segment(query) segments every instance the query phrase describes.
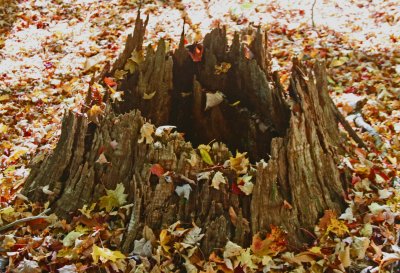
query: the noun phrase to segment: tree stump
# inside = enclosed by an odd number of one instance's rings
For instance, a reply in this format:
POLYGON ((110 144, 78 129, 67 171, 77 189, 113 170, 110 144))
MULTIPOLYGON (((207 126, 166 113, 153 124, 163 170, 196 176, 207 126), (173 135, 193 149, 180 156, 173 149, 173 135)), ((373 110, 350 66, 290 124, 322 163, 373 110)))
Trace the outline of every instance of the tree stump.
MULTIPOLYGON (((133 68, 118 84, 118 91, 124 91, 123 101, 110 102, 111 91, 105 95, 105 109, 95 122, 88 119, 85 114, 67 113, 63 121, 61 137, 54 151, 39 162, 34 163, 22 193, 34 201, 50 201, 50 208, 60 216, 67 217, 85 204, 95 202, 109 189, 115 189, 118 183, 123 183, 129 202, 134 204, 122 246, 125 251, 132 249, 133 241, 141 237, 143 227, 147 225, 156 232, 178 220, 189 223, 194 222, 206 232, 200 248, 206 253, 224 245, 228 239, 244 246, 249 244, 252 235, 262 230, 267 230, 272 223, 288 231, 290 245, 297 247, 312 240, 309 234, 326 209, 341 211, 344 207, 344 194, 347 181, 337 169, 338 152, 343 140, 338 128, 337 110, 329 96, 324 64, 318 62, 310 72, 298 61, 294 59, 289 90, 290 97, 286 98, 278 76, 270 72, 265 40, 260 28, 253 33, 254 39, 250 45, 241 44, 241 35, 236 34, 230 46, 224 29, 215 29, 205 37, 203 45, 184 46, 183 35, 179 48, 173 53, 167 52, 165 42, 161 39, 155 51, 151 46, 147 47, 144 61, 132 64, 133 68), (235 150, 247 153, 252 163, 256 162, 252 171, 254 185, 253 194, 246 196, 232 190, 238 177, 232 170, 223 166, 235 150), (148 121, 156 125, 175 125, 181 133, 153 135, 153 143, 141 142, 141 130, 148 121), (213 141, 209 155, 215 165, 211 166, 201 159, 197 145, 213 141), (219 169, 229 181, 218 190, 210 186, 212 176, 219 169), (219 91, 221 102, 205 111, 207 97, 219 91), (154 164, 160 164, 171 175, 158 177, 149 171, 154 164), (190 185, 191 192, 188 200, 175 193, 176 186, 190 185), (230 69, 219 74, 215 68, 224 63, 230 65, 230 69), (229 213, 233 209, 238 217, 237 223, 232 223, 229 213), (100 153, 105 156, 107 163, 98 162, 100 153), (207 170, 211 176, 198 177, 207 170), (54 194, 44 194, 43 187, 54 194)), ((134 33, 128 37, 125 49, 113 66, 100 75, 98 83, 103 84, 104 76, 112 76, 123 69, 131 56, 141 52, 147 22, 138 17, 134 33)), ((93 83, 89 92, 87 102, 88 109, 102 100, 95 96, 93 83)))

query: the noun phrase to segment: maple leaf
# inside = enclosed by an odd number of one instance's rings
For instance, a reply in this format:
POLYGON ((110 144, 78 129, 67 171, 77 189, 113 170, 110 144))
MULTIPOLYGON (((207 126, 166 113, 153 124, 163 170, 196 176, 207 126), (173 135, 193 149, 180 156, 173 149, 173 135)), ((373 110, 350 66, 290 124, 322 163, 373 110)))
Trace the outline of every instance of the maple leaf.
POLYGON ((96 203, 91 203, 93 204, 89 207, 91 208, 87 208, 87 205, 84 205, 82 209, 78 209, 80 212, 88 218, 90 219, 92 218, 91 213, 95 207, 96 205, 96 203))
POLYGON ((331 218, 330 223, 327 228, 326 233, 327 235, 330 231, 340 237, 344 236, 345 234, 349 233, 348 227, 345 225, 344 221, 341 221, 336 218, 331 218))
POLYGON ((125 64, 124 69, 130 72, 130 74, 133 74, 137 70, 139 66, 144 60, 144 57, 143 52, 141 49, 140 51, 134 50, 131 55, 131 56, 127 61, 125 64))
POLYGON ((244 174, 247 172, 249 164, 249 160, 245 157, 247 153, 246 152, 242 153, 239 153, 237 150, 236 155, 236 157, 230 157, 229 162, 230 160, 230 166, 232 170, 236 171, 236 173, 240 174, 244 174))
POLYGON ((188 233, 187 232, 182 242, 182 244, 186 244, 190 246, 194 246, 199 244, 197 243, 203 238, 205 234, 201 234, 201 228, 195 226, 191 229, 190 229, 188 233))
POLYGON ((235 257, 241 255, 242 252, 244 252, 244 249, 240 246, 235 243, 228 241, 225 246, 224 250, 223 255, 224 258, 228 258, 235 257))
POLYGON ((247 251, 243 251, 240 256, 237 257, 238 260, 243 267, 246 267, 250 269, 250 270, 254 270, 258 269, 258 266, 253 262, 251 253, 250 252, 250 248, 249 248, 245 250, 247 251))
POLYGON ((140 239, 142 240, 135 240, 134 242, 134 246, 133 253, 137 254, 141 256, 147 257, 151 257, 152 255, 152 243, 144 238, 140 239))
POLYGON ((124 194, 125 186, 121 183, 119 183, 116 188, 115 190, 106 190, 107 195, 100 198, 100 208, 105 208, 107 212, 110 212, 114 207, 118 207, 121 206, 126 203, 127 194, 124 194))
POLYGON ((226 184, 226 180, 222 173, 219 171, 217 171, 214 175, 213 179, 212 180, 211 186, 216 189, 218 190, 220 189, 219 186, 222 182, 222 184, 226 184))
POLYGON ((88 111, 87 113, 89 121, 93 122, 98 124, 99 122, 99 118, 103 113, 103 111, 100 106, 96 105, 93 105, 88 111))
POLYGON ((267 234, 260 232, 254 235, 252 241, 251 249, 255 255, 260 256, 270 255, 274 256, 283 251, 286 247, 287 241, 286 243, 285 233, 279 228, 271 224, 271 232, 267 234))
POLYGON ((21 262, 20 263, 16 269, 16 272, 25 273, 38 273, 42 272, 42 271, 39 266, 39 264, 35 261, 27 260, 25 257, 24 260, 21 262))
POLYGON ((119 259, 125 259, 126 257, 119 251, 113 251, 107 248, 98 247, 97 245, 93 245, 92 257, 95 264, 97 264, 99 260, 103 263, 105 263, 109 261, 113 261, 114 262, 118 260, 119 259))

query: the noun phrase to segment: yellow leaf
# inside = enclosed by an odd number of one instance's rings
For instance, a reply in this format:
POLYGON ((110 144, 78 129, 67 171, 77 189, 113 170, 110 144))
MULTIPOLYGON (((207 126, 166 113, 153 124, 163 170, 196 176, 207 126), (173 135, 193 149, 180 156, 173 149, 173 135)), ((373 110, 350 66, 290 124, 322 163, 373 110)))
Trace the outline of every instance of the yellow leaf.
POLYGON ((141 135, 141 137, 138 141, 138 143, 142 143, 145 139, 145 143, 147 144, 149 144, 153 143, 154 138, 153 140, 152 134, 155 132, 155 127, 153 124, 146 122, 142 127, 140 131, 141 135))
POLYGON ((99 122, 99 118, 103 112, 103 111, 100 106, 96 105, 93 105, 89 111, 87 112, 88 118, 91 121, 97 123, 99 122))
POLYGON ((119 251, 113 251, 107 248, 101 248, 95 245, 93 247, 92 256, 94 263, 98 264, 99 259, 102 263, 106 263, 108 261, 116 262, 119 259, 125 259, 126 257, 119 251))
POLYGON ((87 208, 87 205, 84 205, 82 209, 78 209, 80 212, 88 218, 91 219, 92 216, 91 215, 92 210, 95 208, 96 204, 97 203, 92 203, 91 207, 89 208, 87 208))
POLYGON ((0 101, 4 101, 9 100, 10 96, 7 94, 5 95, 1 95, 0 97, 0 101))
POLYGON ((167 244, 171 241, 171 237, 172 236, 168 235, 168 230, 164 229, 163 229, 160 234, 160 245, 168 254, 171 247, 167 244))
POLYGON ((114 77, 119 80, 125 79, 124 78, 127 73, 127 71, 121 70, 116 70, 114 74, 114 77))
POLYGON ((338 59, 333 59, 331 63, 332 68, 333 67, 337 67, 341 66, 349 60, 349 58, 347 57, 341 57, 338 59))
POLYGON ((252 270, 258 269, 258 266, 254 263, 252 259, 252 255, 250 253, 250 249, 249 247, 246 251, 242 252, 240 256, 237 258, 240 263, 243 267, 246 267, 252 270))
POLYGON ((349 233, 348 227, 345 225, 344 221, 339 220, 336 218, 331 218, 331 220, 326 232, 327 233, 331 232, 335 234, 340 237, 344 236, 345 234, 349 233))
POLYGON ((235 170, 237 174, 244 174, 247 172, 249 164, 249 160, 246 158, 245 157, 247 153, 242 153, 236 152, 236 157, 231 157, 230 160, 230 165, 231 169, 235 170))
POLYGON ((143 95, 143 99, 148 100, 152 99, 156 93, 156 91, 153 92, 148 94, 149 93, 144 93, 143 95))
POLYGON ((123 194, 125 189, 123 183, 119 183, 116 188, 115 190, 106 190, 107 194, 107 195, 100 198, 100 208, 105 208, 107 212, 111 211, 114 207, 118 207, 126 203, 126 200, 127 194, 123 194))
POLYGON ((124 70, 127 70, 132 74, 136 71, 140 63, 141 64, 144 60, 144 58, 143 51, 138 51, 134 50, 132 53, 132 55, 127 61, 124 67, 124 70))
POLYGON ((6 161, 7 162, 12 162, 18 160, 20 157, 28 152, 28 148, 22 147, 16 147, 15 150, 6 161))
POLYGON ((222 74, 223 73, 227 73, 231 67, 231 64, 230 63, 222 62, 221 65, 215 65, 215 74, 218 75, 222 74))

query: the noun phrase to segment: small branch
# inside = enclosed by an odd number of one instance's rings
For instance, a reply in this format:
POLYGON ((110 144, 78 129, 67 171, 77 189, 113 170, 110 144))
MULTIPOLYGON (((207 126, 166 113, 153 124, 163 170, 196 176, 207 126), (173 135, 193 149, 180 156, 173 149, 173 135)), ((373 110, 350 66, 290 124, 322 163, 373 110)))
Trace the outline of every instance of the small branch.
POLYGON ((41 219, 45 219, 49 217, 50 216, 44 215, 50 211, 49 207, 48 209, 44 210, 43 212, 36 216, 27 217, 25 218, 19 219, 13 222, 8 224, 1 227, 0 228, 0 232, 4 231, 5 230, 9 229, 9 228, 21 223, 28 222, 34 220, 41 219))
POLYGON ((360 147, 365 148, 368 152, 369 150, 369 149, 365 143, 363 141, 357 134, 353 129, 349 123, 339 111, 339 110, 336 109, 336 111, 334 111, 334 113, 337 119, 342 125, 346 131, 347 131, 350 136, 360 147))
POLYGON ((312 26, 314 28, 315 28, 314 15, 314 9, 316 2, 316 0, 314 0, 312 5, 311 12, 312 26))

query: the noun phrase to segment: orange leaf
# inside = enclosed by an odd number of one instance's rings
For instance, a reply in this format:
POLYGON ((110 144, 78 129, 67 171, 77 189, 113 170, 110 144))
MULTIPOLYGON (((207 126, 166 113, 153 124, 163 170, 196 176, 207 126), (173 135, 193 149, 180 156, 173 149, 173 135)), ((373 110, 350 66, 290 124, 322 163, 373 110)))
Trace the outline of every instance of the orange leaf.
POLYGON ((264 232, 260 232, 254 235, 252 241, 251 249, 255 255, 259 256, 272 255, 272 256, 276 255, 284 250, 285 250, 287 243, 284 231, 277 227, 271 224, 271 232, 267 234, 264 232))
POLYGON ((161 165, 159 164, 154 164, 150 169, 151 173, 157 175, 158 177, 162 176, 165 172, 165 171, 161 165))
POLYGON ((105 76, 104 81, 108 86, 115 86, 118 84, 113 80, 114 79, 110 77, 106 77, 105 76))

